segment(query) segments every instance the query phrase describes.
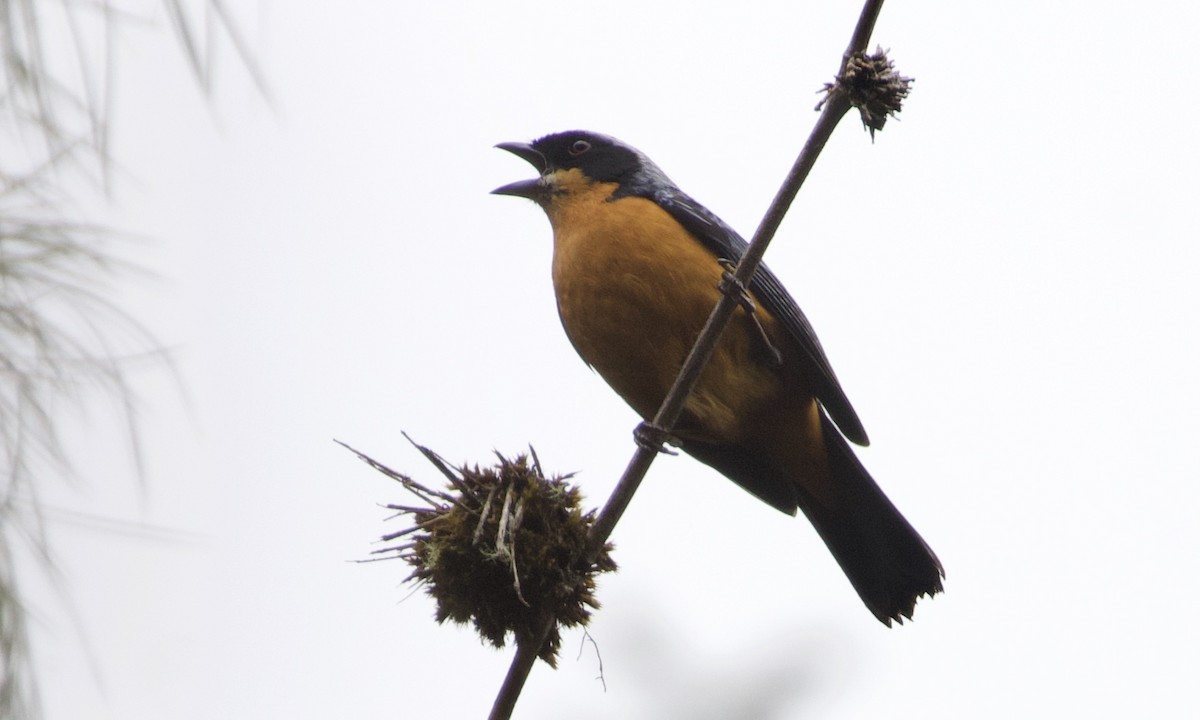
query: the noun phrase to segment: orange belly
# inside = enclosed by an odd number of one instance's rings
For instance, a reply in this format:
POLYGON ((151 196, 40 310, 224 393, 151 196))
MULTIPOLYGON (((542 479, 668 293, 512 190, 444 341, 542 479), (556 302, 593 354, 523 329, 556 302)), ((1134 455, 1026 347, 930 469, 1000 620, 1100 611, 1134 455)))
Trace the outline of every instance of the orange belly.
MULTIPOLYGON (((655 203, 641 198, 624 198, 607 204, 597 213, 600 193, 595 204, 574 199, 569 208, 551 216, 555 238, 553 276, 561 320, 578 353, 645 419, 653 417, 695 340, 721 295, 717 287, 723 271, 716 258, 655 203)), ((765 362, 765 343, 740 309, 725 332, 688 402, 677 435, 706 442, 742 442, 747 420, 783 391, 783 375, 765 362)), ((770 337, 776 336, 774 319, 760 311, 759 316, 770 337)))

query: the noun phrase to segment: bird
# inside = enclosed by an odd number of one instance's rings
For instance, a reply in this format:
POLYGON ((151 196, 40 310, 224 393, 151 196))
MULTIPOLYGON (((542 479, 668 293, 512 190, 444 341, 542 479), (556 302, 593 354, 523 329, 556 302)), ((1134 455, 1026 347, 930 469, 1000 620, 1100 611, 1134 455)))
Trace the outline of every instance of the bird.
MULTIPOLYGON (((935 553, 887 497, 848 444, 869 445, 868 435, 842 388, 808 319, 774 273, 760 264, 669 436, 670 444, 717 471, 774 509, 794 516, 798 510, 809 519, 867 608, 886 626, 912 618, 917 599, 943 591, 944 570, 935 553)), ((539 176, 502 185, 491 192, 533 200, 548 215, 553 235, 552 279, 560 320, 574 349, 647 424, 655 415, 731 275, 728 271, 749 246, 735 230, 676 186, 660 168, 639 150, 605 134, 579 130, 550 134, 531 142, 503 142, 496 146, 530 163, 539 176)))

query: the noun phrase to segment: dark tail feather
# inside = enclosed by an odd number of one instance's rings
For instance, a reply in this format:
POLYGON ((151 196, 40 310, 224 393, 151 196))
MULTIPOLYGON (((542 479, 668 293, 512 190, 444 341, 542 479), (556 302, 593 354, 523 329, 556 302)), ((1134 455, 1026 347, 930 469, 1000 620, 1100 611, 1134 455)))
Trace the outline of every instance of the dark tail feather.
POLYGON ((818 503, 801 489, 800 508, 813 524, 867 607, 882 622, 890 627, 893 620, 903 623, 903 618, 911 619, 917 598, 942 591, 943 567, 931 549, 884 494, 855 456, 832 422, 822 413, 823 429, 835 491, 831 502, 818 503))
POLYGON ((681 447, 695 458, 711 466, 769 505, 794 516, 797 504, 817 530, 867 607, 885 625, 911 617, 918 597, 941 592, 944 573, 937 557, 879 488, 856 457, 833 423, 822 412, 821 416, 833 489, 823 504, 803 491, 803 483, 774 467, 763 453, 739 447, 686 442, 681 447))
POLYGON ((794 516, 798 505, 797 492, 793 479, 781 473, 769 463, 763 453, 736 446, 706 444, 688 440, 680 445, 683 450, 700 461, 712 467, 762 501, 786 514, 794 516))

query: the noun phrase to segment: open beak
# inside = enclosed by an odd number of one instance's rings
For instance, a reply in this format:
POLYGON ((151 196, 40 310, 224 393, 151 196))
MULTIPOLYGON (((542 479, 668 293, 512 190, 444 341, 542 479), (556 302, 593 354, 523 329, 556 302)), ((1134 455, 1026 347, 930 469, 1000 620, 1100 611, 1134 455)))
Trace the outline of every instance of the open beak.
POLYGON ((508 195, 522 197, 537 201, 546 194, 546 188, 540 176, 548 167, 545 157, 528 143, 507 142, 498 144, 495 147, 508 151, 527 161, 539 171, 539 178, 518 181, 501 186, 491 191, 493 194, 508 195))

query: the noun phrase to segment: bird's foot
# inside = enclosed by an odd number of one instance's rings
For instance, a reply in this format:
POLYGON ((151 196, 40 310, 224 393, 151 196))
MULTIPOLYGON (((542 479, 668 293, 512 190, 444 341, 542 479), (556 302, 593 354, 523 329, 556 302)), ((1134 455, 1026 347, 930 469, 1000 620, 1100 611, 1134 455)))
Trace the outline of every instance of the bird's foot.
POLYGON ((678 445, 679 441, 663 428, 647 422, 642 422, 633 431, 634 440, 639 447, 670 455, 677 455, 677 452, 668 448, 666 444, 678 445))
POLYGON ((718 288, 722 293, 734 298, 742 308, 751 322, 763 342, 768 353, 771 366, 777 368, 782 367, 783 363, 782 353, 772 343, 758 317, 755 303, 747 288, 732 272, 735 265, 732 261, 721 258, 720 263, 724 269, 718 288))

